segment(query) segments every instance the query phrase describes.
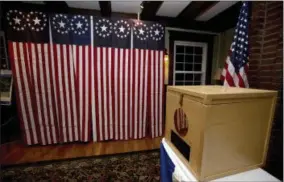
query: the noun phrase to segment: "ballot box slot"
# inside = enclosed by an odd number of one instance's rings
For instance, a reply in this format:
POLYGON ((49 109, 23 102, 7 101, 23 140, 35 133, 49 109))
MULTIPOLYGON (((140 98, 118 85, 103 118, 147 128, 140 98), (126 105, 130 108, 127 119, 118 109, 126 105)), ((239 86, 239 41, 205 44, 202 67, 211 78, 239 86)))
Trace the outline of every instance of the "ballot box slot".
POLYGON ((171 141, 173 144, 182 155, 183 155, 185 159, 189 161, 190 159, 190 146, 180 137, 172 130, 171 131, 171 141))

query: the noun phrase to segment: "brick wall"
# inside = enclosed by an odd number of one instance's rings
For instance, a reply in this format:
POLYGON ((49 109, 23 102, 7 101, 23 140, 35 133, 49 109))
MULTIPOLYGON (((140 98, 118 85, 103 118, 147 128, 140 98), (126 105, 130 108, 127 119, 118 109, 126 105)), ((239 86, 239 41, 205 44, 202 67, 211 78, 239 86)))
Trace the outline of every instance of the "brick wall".
POLYGON ((251 15, 249 35, 250 51, 250 58, 249 79, 250 87, 255 88, 279 90, 278 98, 272 131, 267 160, 265 167, 266 170, 280 179, 283 179, 283 128, 283 106, 282 102, 283 88, 283 2, 280 1, 276 2, 271 1, 259 2, 254 1, 251 5, 251 15))

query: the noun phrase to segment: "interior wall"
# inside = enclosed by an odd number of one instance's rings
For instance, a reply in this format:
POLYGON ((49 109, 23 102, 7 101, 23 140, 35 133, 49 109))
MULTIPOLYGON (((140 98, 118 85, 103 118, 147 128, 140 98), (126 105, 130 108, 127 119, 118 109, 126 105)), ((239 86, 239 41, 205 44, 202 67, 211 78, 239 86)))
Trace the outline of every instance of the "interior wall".
POLYGON ((220 33, 214 37, 213 49, 212 68, 212 73, 211 77, 212 79, 211 81, 214 85, 216 82, 216 80, 214 80, 214 76, 218 68, 224 69, 223 68, 224 64, 228 54, 231 44, 233 40, 234 28, 232 28, 220 33))

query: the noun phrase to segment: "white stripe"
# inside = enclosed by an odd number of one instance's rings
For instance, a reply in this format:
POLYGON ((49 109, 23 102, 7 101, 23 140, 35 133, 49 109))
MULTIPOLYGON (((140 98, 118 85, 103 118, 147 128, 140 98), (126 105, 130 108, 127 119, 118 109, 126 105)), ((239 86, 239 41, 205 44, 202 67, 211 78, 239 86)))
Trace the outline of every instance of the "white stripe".
POLYGON ((141 87, 143 87, 143 77, 145 80, 144 75, 145 75, 144 70, 144 50, 140 50, 140 61, 139 65, 141 69, 140 72, 140 81, 139 81, 141 88, 140 86, 139 101, 138 103, 139 107, 139 116, 138 120, 139 124, 139 138, 143 137, 142 136, 142 131, 143 131, 142 129, 144 128, 143 123, 143 119, 142 106, 144 105, 142 99, 143 92, 144 92, 141 87))
MULTIPOLYGON (((130 63, 130 89, 129 87, 130 99, 129 97, 130 101, 130 107, 129 105, 130 117, 129 119, 130 123, 129 121, 130 126, 129 124, 130 130, 129 136, 130 138, 134 137, 132 135, 133 127, 132 123, 133 125, 133 117, 132 119, 133 109, 132 105, 133 99, 132 100, 133 92, 133 68, 132 70, 133 64, 133 49, 130 49, 130 61, 129 59, 130 63)), ((132 34, 132 31, 131 32, 132 34)))
POLYGON ((39 71, 40 84, 41 88, 41 93, 40 95, 42 99, 43 109, 44 119, 45 125, 43 125, 43 129, 44 128, 46 132, 47 140, 48 144, 51 144, 51 140, 49 127, 48 120, 47 108, 46 103, 47 105, 46 98, 46 93, 44 81, 43 70, 43 62, 42 57, 41 44, 37 44, 38 57, 39 71))
POLYGON ((112 106, 112 91, 111 93, 112 89, 111 87, 112 83, 111 85, 112 77, 111 79, 112 64, 111 66, 112 60, 112 53, 111 55, 112 48, 108 48, 108 60, 105 61, 108 61, 109 65, 108 66, 108 75, 107 75, 109 83, 108 88, 109 86, 109 105, 108 103, 109 107, 109 117, 110 125, 109 123, 110 131, 110 139, 113 139, 113 119, 112 115, 113 111, 112 106))
POLYGON ((163 51, 160 51, 160 59, 159 64, 160 64, 159 68, 160 72, 160 80, 159 89, 160 87, 159 94, 160 98, 159 101, 160 99, 159 108, 159 136, 163 135, 162 134, 162 125, 163 117, 162 119, 163 107, 162 103, 163 95, 163 83, 164 85, 163 74, 164 73, 163 66, 164 61, 163 55, 163 51))
POLYGON ((97 140, 97 134, 96 121, 96 117, 95 100, 95 86, 94 82, 95 78, 94 71, 95 73, 94 58, 94 52, 93 33, 93 16, 90 16, 90 25, 91 31, 90 29, 91 37, 91 89, 92 93, 91 97, 92 101, 91 108, 92 106, 92 121, 93 137, 93 141, 96 142, 97 140))
POLYGON ((80 120, 79 118, 80 126, 80 133, 79 131, 80 135, 80 140, 83 140, 82 135, 81 135, 83 131, 82 128, 83 130, 83 72, 82 68, 83 58, 82 59, 83 49, 82 51, 83 47, 81 46, 79 46, 79 61, 78 59, 79 63, 78 74, 79 90, 79 112, 80 120))
MULTIPOLYGON (((74 74, 75 72, 74 67, 75 63, 74 58, 72 52, 74 52, 70 50, 72 50, 72 45, 69 45, 69 51, 70 49, 69 54, 70 60, 71 60, 69 64, 70 64, 70 70, 71 86, 72 101, 73 105, 72 103, 73 108, 72 111, 74 115, 74 119, 73 117, 72 119, 74 126, 74 128, 72 128, 76 131, 74 132, 75 134, 75 141, 78 141, 78 132, 79 134, 78 127, 77 123, 78 121, 76 105, 77 103, 76 104, 75 82, 74 74)), ((74 45, 73 46, 74 48, 74 45)))
MULTIPOLYGON (((38 140, 36 130, 35 122, 34 113, 31 101, 31 96, 30 91, 31 90, 27 89, 27 94, 29 95, 27 95, 30 99, 28 101, 28 107, 29 107, 28 109, 30 114, 31 120, 31 125, 32 129, 33 137, 35 141, 35 143, 38 143, 38 140)), ((32 70, 31 65, 32 65, 30 61, 29 52, 28 48, 25 49, 26 53, 28 62, 30 66, 29 71, 31 72, 32 70)), ((24 79, 27 80, 23 82, 28 83, 27 77, 29 76, 25 76, 24 79)), ((22 67, 25 67, 25 63, 23 61, 22 63, 22 67)), ((26 47, 28 47, 28 45, 26 42, 26 47)), ((32 79, 32 77, 28 78, 31 79, 32 79)), ((20 47, 22 47, 21 44, 20 47)))
POLYGON ((118 71, 117 73, 118 67, 118 50, 119 49, 115 48, 114 65, 114 85, 115 97, 114 101, 115 99, 115 138, 117 141, 118 137, 118 126, 119 128, 118 123, 118 88, 117 79, 116 79, 118 75, 118 71))
POLYGON ((99 119, 100 129, 99 127, 100 133, 100 138, 102 141, 103 137, 103 131, 102 127, 103 123, 102 118, 102 93, 101 76, 101 70, 100 66, 101 60, 101 54, 100 49, 102 49, 98 47, 97 50, 97 64, 98 76, 97 81, 98 79, 98 99, 99 119))
POLYGON ((240 75, 242 78, 246 88, 250 87, 249 86, 247 76, 244 69, 244 67, 245 66, 241 67, 239 71, 240 75))
POLYGON ((106 76, 106 49, 104 46, 103 51, 103 56, 102 63, 103 67, 102 71, 103 77, 103 91, 104 99, 103 97, 104 101, 103 100, 104 104, 104 122, 103 120, 104 124, 105 128, 104 127, 105 131, 105 140, 108 140, 108 127, 109 127, 107 123, 108 122, 107 118, 108 112, 106 104, 107 106, 107 97, 106 93, 107 95, 106 89, 107 91, 106 76))
POLYGON ((159 51, 155 51, 155 56, 156 56, 155 60, 155 64, 154 62, 156 70, 155 71, 156 75, 155 76, 156 81, 155 82, 155 108, 156 109, 155 112, 155 137, 159 136, 158 135, 158 128, 159 126, 158 121, 159 123, 158 118, 158 75, 159 67, 158 69, 159 59, 159 51))
POLYGON ((72 124, 71 119, 73 120, 73 118, 71 118, 71 108, 70 99, 71 98, 69 90, 69 85, 68 74, 73 74, 69 72, 71 71, 69 69, 68 71, 67 64, 70 64, 67 61, 67 54, 66 45, 63 45, 63 57, 64 75, 65 81, 64 79, 65 89, 65 93, 64 95, 66 98, 67 103, 65 103, 67 106, 67 119, 68 125, 69 137, 69 141, 73 141, 73 139, 72 124))
POLYGON ((124 104, 125 108, 125 139, 128 139, 128 127, 129 129, 128 120, 129 122, 128 117, 128 95, 129 97, 128 84, 129 80, 128 76, 129 62, 128 58, 129 54, 129 50, 127 49, 126 48, 125 57, 125 69, 124 74, 125 72, 125 78, 124 82, 125 88, 124 92, 125 96, 125 100, 124 104))
POLYGON ((38 77, 37 72, 36 63, 37 65, 36 61, 37 62, 36 58, 35 45, 33 44, 31 44, 32 52, 31 50, 32 54, 32 64, 34 80, 35 91, 37 107, 38 107, 38 116, 40 128, 40 131, 42 140, 42 144, 45 145, 46 143, 44 136, 43 125, 41 109, 40 98, 39 99, 40 95, 38 86, 37 77, 38 77))
POLYGON ((232 77, 235 85, 237 87, 239 87, 239 80, 235 72, 235 69, 234 65, 230 62, 232 61, 228 61, 228 70, 227 70, 232 77))
POLYGON ((148 89, 147 91, 148 81, 148 60, 149 50, 146 50, 145 65, 145 75, 144 73, 145 77, 144 82, 145 87, 143 88, 145 88, 144 93, 144 101, 143 106, 144 110, 143 117, 144 115, 143 122, 143 137, 147 136, 146 135, 146 117, 147 101, 147 95, 148 89))
POLYGON ((19 98, 20 100, 21 111, 23 118, 24 125, 25 129, 25 131, 27 138, 27 144, 30 145, 32 144, 31 141, 30 131, 29 130, 27 117, 26 113, 26 109, 24 105, 24 96, 21 79, 21 76, 19 72, 19 67, 18 63, 20 60, 19 61, 19 56, 17 54, 17 49, 16 44, 17 43, 13 42, 14 62, 15 66, 16 76, 18 87, 19 98))
POLYGON ((155 51, 151 50, 151 66, 150 64, 151 72, 151 90, 150 94, 151 100, 150 98, 151 102, 151 119, 150 117, 151 123, 151 136, 154 137, 154 124, 155 126, 154 119, 154 84, 153 86, 154 78, 154 74, 153 76, 154 70, 154 52, 155 51))
MULTIPOLYGON (((74 66, 75 74, 77 73, 77 68, 76 65, 77 67, 77 62, 78 60, 76 58, 77 51, 76 50, 77 45, 73 45, 72 54, 73 52, 73 62, 74 66)), ((76 77, 78 76, 77 74, 76 77)))
POLYGON ((44 54, 46 63, 45 70, 47 79, 47 83, 46 87, 47 87, 48 101, 48 106, 50 117, 52 133, 54 143, 57 143, 55 127, 54 115, 52 114, 53 112, 52 108, 55 107, 52 104, 51 98, 53 94, 51 92, 51 86, 50 79, 51 81, 50 74, 49 65, 50 63, 48 49, 48 44, 44 44, 44 54))
POLYGON ((123 55, 123 49, 120 49, 120 58, 119 62, 120 66, 119 73, 120 76, 119 77, 120 82, 119 85, 119 90, 120 88, 119 92, 120 98, 119 96, 120 110, 120 120, 119 118, 120 123, 119 127, 120 131, 119 130, 120 134, 120 139, 124 139, 122 138, 123 132, 123 123, 122 125, 123 120, 122 118, 123 112, 122 108, 124 104, 123 103, 123 99, 122 101, 123 94, 122 87, 123 87, 122 83, 123 79, 122 76, 122 72, 124 72, 123 68, 122 70, 123 64, 123 60, 124 62, 123 55))
MULTIPOLYGON (((49 24, 49 34, 50 42, 49 42, 51 54, 51 62, 52 70, 51 68, 52 74, 53 89, 55 100, 55 106, 56 110, 55 113, 57 121, 58 128, 60 129, 59 120, 59 116, 58 111, 59 113, 58 107, 59 107, 58 105, 57 88, 55 74, 55 69, 54 56, 53 47, 52 34, 51 27, 50 25, 52 24, 49 24)), ((50 20, 49 21, 50 23, 50 20)))
POLYGON ((85 46, 85 76, 85 98, 86 98, 84 102, 85 102, 85 127, 84 125, 85 129, 85 136, 84 141, 87 141, 88 139, 88 132, 89 128, 88 127, 89 109, 88 105, 89 101, 89 76, 88 78, 89 74, 89 47, 87 46, 85 46))
POLYGON ((137 106, 138 104, 138 91, 139 93, 138 88, 138 71, 139 59, 138 54, 139 50, 137 49, 135 49, 135 89, 134 93, 135 95, 134 99, 135 97, 134 105, 135 109, 134 107, 134 137, 135 139, 137 138, 138 120, 137 116, 138 112, 137 106))
POLYGON ((67 142, 66 125, 65 121, 66 122, 65 114, 64 110, 65 112, 64 98, 63 98, 65 94, 63 92, 62 75, 61 58, 62 58, 61 56, 60 45, 56 45, 57 51, 57 56, 58 66, 57 64, 58 70, 58 78, 57 78, 59 82, 59 93, 60 97, 59 95, 61 106, 61 110, 62 120, 57 122, 61 122, 62 123, 63 137, 63 141, 66 142, 67 142))

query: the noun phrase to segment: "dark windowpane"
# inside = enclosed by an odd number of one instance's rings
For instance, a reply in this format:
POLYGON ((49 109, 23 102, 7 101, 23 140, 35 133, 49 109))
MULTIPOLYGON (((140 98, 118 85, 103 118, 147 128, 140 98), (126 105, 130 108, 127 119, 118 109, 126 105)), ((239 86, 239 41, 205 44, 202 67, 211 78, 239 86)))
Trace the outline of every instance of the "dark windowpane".
POLYGON ((195 49, 194 53, 196 54, 200 54, 201 56, 202 52, 202 47, 195 47, 195 49))
POLYGON ((177 81, 183 81, 184 79, 184 73, 177 73, 175 79, 177 81))
POLYGON ((187 46, 185 47, 186 51, 185 50, 186 54, 193 54, 193 47, 189 46, 187 46))
POLYGON ((186 80, 185 85, 193 85, 193 82, 189 81, 187 81, 186 80))
POLYGON ((175 85, 184 85, 184 82, 182 81, 177 81, 176 80, 175 85))
POLYGON ((184 68, 183 67, 184 64, 182 63, 176 63, 176 67, 175 70, 182 71, 183 71, 184 68))
POLYGON ((185 71, 192 71, 193 69, 193 65, 191 64, 186 64, 184 65, 185 67, 185 71))
POLYGON ((199 81, 200 83, 201 79, 201 74, 195 74, 194 77, 194 81, 199 81))
POLYGON ((201 64, 202 62, 202 56, 200 55, 195 55, 194 63, 198 63, 201 64))
POLYGON ((185 77, 185 81, 193 81, 193 74, 186 74, 185 77))
POLYGON ((184 53, 184 46, 176 46, 176 53, 184 53))
POLYGON ((185 62, 188 63, 193 63, 193 55, 185 55, 185 62))
POLYGON ((194 82, 194 85, 201 85, 201 82, 194 82))
POLYGON ((201 69, 202 65, 200 64, 194 64, 194 71, 201 71, 201 69))
POLYGON ((176 62, 184 62, 184 55, 176 55, 176 62))

